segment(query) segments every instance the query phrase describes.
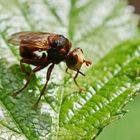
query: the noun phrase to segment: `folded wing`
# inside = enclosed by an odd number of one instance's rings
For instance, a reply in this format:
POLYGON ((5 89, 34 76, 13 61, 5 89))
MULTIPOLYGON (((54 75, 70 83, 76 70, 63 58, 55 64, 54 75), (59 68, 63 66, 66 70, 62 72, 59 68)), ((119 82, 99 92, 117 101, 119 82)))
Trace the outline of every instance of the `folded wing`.
POLYGON ((42 49, 47 47, 48 43, 48 36, 52 35, 51 33, 41 32, 20 32, 12 34, 9 40, 8 41, 9 43, 14 45, 28 47, 40 48, 42 49))

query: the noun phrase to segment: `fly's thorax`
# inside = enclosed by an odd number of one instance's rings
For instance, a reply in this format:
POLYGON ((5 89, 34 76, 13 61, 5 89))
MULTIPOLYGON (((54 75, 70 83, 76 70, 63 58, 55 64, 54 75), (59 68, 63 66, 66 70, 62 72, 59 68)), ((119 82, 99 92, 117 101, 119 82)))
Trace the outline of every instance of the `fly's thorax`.
POLYGON ((51 34, 48 38, 48 40, 50 48, 48 50, 48 59, 52 61, 53 63, 57 64, 63 61, 65 61, 65 59, 68 54, 71 47, 71 42, 66 38, 62 35, 56 34, 52 35, 51 34))
POLYGON ((80 69, 82 65, 84 62, 84 57, 82 49, 78 48, 75 49, 69 53, 66 59, 66 63, 69 69, 71 69, 75 70, 80 69))
POLYGON ((62 54, 64 50, 66 54, 67 53, 68 53, 71 47, 71 43, 67 38, 62 35, 56 34, 52 35, 51 34, 48 38, 49 45, 53 48, 61 53, 62 51, 62 54))

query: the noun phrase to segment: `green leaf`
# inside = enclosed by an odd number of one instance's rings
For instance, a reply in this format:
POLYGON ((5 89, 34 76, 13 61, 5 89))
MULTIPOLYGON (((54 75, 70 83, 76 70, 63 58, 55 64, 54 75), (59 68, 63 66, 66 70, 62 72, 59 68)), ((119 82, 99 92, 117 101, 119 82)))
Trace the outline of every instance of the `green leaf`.
POLYGON ((64 98, 60 114, 61 118, 60 119, 60 126, 74 131, 76 136, 79 129, 81 133, 81 138, 91 139, 95 137, 103 128, 113 120, 117 119, 121 117, 125 114, 123 107, 138 93, 139 89, 139 84, 140 80, 138 77, 138 71, 140 68, 140 40, 135 40, 133 41, 128 41, 118 46, 113 50, 103 59, 90 70, 86 75, 93 75, 88 81, 89 77, 85 78, 82 82, 85 83, 86 90, 86 94, 77 94, 79 93, 71 94, 67 97, 64 98))
POLYGON ((67 1, 63 0, 59 1, 39 0, 40 1, 29 0, 6 0, 8 1, 1 0, 0 5, 0 139, 21 139, 38 140, 42 139, 55 140, 76 140, 85 139, 89 140, 97 137, 104 127, 113 121, 122 117, 127 112, 122 108, 135 97, 140 89, 139 81, 140 82, 139 74, 140 64, 140 39, 132 39, 138 36, 138 31, 137 26, 138 20, 137 16, 133 14, 133 8, 127 5, 126 0, 83 0, 79 1, 73 0, 67 1), (85 89, 84 93, 79 93, 71 78, 65 75, 65 69, 66 67, 64 63, 56 66, 44 96, 41 100, 39 110, 34 110, 31 108, 38 98, 41 89, 45 80, 46 69, 36 76, 34 76, 28 88, 18 96, 15 99, 11 97, 12 92, 20 88, 28 77, 22 72, 19 66, 19 53, 17 48, 9 45, 7 41, 10 34, 20 31, 28 31, 40 31, 53 32, 65 35, 72 41, 73 47, 79 47, 83 49, 86 57, 93 61, 93 65, 87 70, 83 69, 86 73, 86 77, 79 77, 78 81, 85 89), (126 39, 131 39, 126 41, 122 44, 121 42, 126 39))

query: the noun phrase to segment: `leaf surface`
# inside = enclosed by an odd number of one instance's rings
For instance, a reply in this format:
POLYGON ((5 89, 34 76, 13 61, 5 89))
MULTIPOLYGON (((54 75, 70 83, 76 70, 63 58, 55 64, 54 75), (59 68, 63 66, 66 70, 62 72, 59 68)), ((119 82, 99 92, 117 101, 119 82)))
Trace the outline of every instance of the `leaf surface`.
POLYGON ((140 54, 140 40, 138 39, 128 40, 123 43, 120 43, 124 40, 133 38, 138 36, 137 26, 138 20, 137 16, 133 14, 133 8, 125 5, 127 4, 125 0, 83 0, 79 1, 73 0, 68 1, 62 0, 61 1, 51 0, 53 1, 45 0, 36 1, 32 0, 28 1, 24 0, 1 0, 0 5, 0 138, 5 140, 9 139, 28 140, 41 140, 45 139, 52 140, 64 140, 68 139, 70 140, 91 139, 95 138, 101 132, 103 128, 114 120, 122 117, 125 113, 123 107, 132 100, 139 90, 140 86, 139 84, 140 54), (78 78, 78 82, 86 89, 83 93, 79 93, 71 78, 65 74, 65 69, 66 67, 64 63, 56 66, 45 94, 41 101, 40 106, 37 111, 30 109, 37 99, 45 81, 46 68, 41 73, 34 76, 30 84, 30 86, 15 99, 11 97, 11 93, 21 87, 27 78, 25 74, 21 72, 19 65, 19 54, 17 48, 9 45, 7 41, 10 34, 20 31, 40 31, 53 32, 65 35, 67 37, 72 41, 73 47, 79 47, 83 49, 86 57, 93 61, 93 65, 87 70, 83 69, 87 76, 78 78))

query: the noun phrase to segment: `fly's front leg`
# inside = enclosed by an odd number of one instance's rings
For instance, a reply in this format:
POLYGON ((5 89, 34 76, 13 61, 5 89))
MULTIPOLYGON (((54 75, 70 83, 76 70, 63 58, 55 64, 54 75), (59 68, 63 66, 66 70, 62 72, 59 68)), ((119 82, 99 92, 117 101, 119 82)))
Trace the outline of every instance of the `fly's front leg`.
POLYGON ((67 70, 70 68, 66 68, 66 73, 70 75, 71 76, 73 75, 67 70))
POLYGON ((36 109, 38 106, 38 104, 41 98, 44 93, 48 83, 49 82, 51 73, 54 67, 54 64, 52 64, 48 69, 47 73, 46 82, 42 90, 38 99, 36 103, 34 104, 33 109, 36 109))
MULTIPOLYGON (((80 93, 81 92, 85 89, 81 87, 80 86, 77 82, 76 79, 78 77, 79 71, 78 69, 77 72, 75 76, 74 77, 74 81, 76 85, 79 89, 80 93)), ((80 72, 80 74, 81 74, 81 73, 80 72)), ((85 76, 85 75, 84 74, 84 76, 85 76)))
POLYGON ((24 86, 19 90, 13 93, 12 96, 15 97, 16 96, 25 89, 28 85, 30 81, 33 74, 38 71, 44 68, 46 66, 42 65, 40 66, 38 66, 33 69, 30 73, 28 78, 24 86))

